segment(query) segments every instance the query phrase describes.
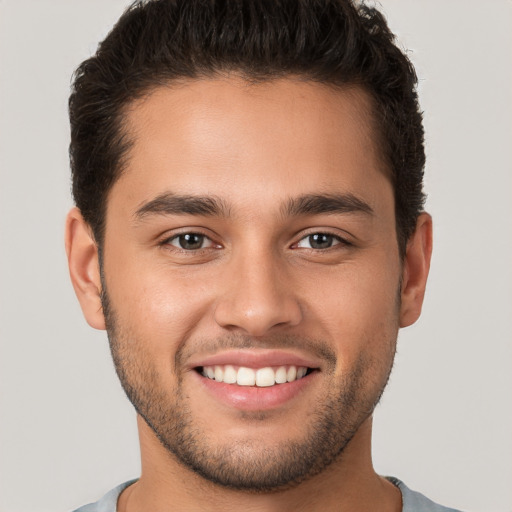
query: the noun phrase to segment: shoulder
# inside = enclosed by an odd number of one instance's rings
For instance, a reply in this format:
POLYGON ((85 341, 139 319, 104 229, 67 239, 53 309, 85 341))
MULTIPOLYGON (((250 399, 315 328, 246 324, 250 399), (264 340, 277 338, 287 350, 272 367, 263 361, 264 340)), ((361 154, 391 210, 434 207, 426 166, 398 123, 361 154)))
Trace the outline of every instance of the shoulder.
POLYGON ((403 482, 396 478, 392 477, 386 477, 389 481, 399 488, 402 494, 402 501, 403 505, 402 512, 461 512, 452 508, 448 508, 435 503, 420 493, 409 489, 403 482))
POLYGON ((136 481, 137 480, 132 480, 119 485, 114 488, 102 497, 99 501, 85 505, 74 511, 75 512, 116 512, 117 506, 117 502, 120 495, 123 490, 136 481))

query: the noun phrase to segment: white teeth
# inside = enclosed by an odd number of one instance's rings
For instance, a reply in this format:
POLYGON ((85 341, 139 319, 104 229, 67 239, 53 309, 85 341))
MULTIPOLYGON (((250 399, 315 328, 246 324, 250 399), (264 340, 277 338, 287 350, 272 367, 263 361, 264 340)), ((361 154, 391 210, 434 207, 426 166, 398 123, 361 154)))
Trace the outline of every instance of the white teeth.
POLYGON ((270 387, 276 384, 281 384, 301 379, 307 374, 307 367, 299 367, 295 366, 266 367, 255 369, 240 366, 237 370, 233 365, 216 365, 214 366, 205 366, 202 370, 202 375, 210 379, 220 382, 242 386, 270 387))
POLYGON ((290 366, 287 372, 287 382, 291 382, 297 379, 297 368, 294 366, 290 366))
POLYGON ((286 383, 287 381, 287 372, 286 368, 284 366, 280 367, 279 367, 275 373, 275 382, 278 384, 286 383))
POLYGON ((237 382, 237 372, 234 368, 234 367, 230 365, 226 365, 224 368, 224 380, 223 380, 225 383, 232 384, 237 382))
POLYGON ((267 368, 262 368, 257 370, 256 375, 256 385, 259 387, 267 387, 275 385, 275 374, 273 369, 269 367, 265 367, 267 368))
POLYGON ((243 386, 254 386, 256 379, 256 374, 253 369, 244 367, 240 367, 237 374, 237 384, 243 386))
POLYGON ((297 375, 296 378, 299 379, 300 379, 305 376, 306 372, 307 372, 307 368, 303 367, 299 367, 297 371, 297 375))

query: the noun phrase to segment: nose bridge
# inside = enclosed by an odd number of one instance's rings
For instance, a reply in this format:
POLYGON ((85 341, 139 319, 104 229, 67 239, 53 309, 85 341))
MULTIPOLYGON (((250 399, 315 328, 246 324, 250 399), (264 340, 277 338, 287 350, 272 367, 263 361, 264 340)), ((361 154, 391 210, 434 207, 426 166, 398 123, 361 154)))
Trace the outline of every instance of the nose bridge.
POLYGON ((216 305, 215 316, 217 323, 224 328, 234 329, 238 328, 253 336, 261 336, 267 333, 272 328, 298 325, 302 318, 302 314, 300 304, 294 292, 293 284, 289 280, 285 262, 278 252, 268 245, 256 247, 252 244, 251 249, 234 251, 230 264, 225 276, 225 287, 216 305))

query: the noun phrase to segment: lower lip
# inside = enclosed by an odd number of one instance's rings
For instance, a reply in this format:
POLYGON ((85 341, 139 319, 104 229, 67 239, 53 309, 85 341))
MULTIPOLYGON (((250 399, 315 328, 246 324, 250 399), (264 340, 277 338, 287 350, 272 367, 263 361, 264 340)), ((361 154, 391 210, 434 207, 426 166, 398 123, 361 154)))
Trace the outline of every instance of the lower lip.
POLYGON ((280 407, 303 393, 305 389, 313 383, 318 372, 315 371, 300 379, 289 383, 277 384, 273 386, 266 387, 248 386, 241 386, 234 384, 228 384, 216 381, 203 376, 195 372, 197 377, 204 388, 218 400, 229 406, 242 410, 253 411, 259 411, 268 410, 280 407))

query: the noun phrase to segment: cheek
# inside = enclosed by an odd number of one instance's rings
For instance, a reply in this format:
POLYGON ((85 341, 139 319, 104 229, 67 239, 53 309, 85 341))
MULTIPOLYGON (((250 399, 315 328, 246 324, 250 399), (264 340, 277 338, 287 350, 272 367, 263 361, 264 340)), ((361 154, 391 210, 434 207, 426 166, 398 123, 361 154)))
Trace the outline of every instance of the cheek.
POLYGON ((383 340, 394 342, 398 331, 399 295, 399 265, 381 260, 381 264, 367 265, 361 262, 351 262, 333 269, 321 279, 315 279, 315 287, 304 294, 310 319, 320 327, 322 336, 327 336, 345 358, 352 359, 362 352, 366 351, 371 352, 389 349, 389 343, 382 343, 383 340))
POLYGON ((200 283, 191 275, 181 275, 164 266, 147 265, 125 266, 120 261, 105 270, 106 283, 110 299, 119 324, 127 336, 134 339, 155 356, 172 353, 187 338, 206 315, 210 301, 211 287, 208 283, 200 283))

